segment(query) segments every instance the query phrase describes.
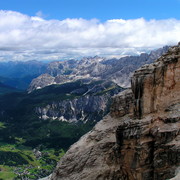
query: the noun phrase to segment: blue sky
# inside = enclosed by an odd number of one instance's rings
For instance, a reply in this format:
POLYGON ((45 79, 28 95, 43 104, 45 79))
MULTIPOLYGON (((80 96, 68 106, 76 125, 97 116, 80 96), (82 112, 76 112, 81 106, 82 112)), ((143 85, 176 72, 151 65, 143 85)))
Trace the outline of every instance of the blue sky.
POLYGON ((19 60, 56 60, 74 58, 79 58, 85 56, 111 56, 118 57, 125 54, 138 53, 162 47, 166 45, 176 45, 180 40, 180 0, 25 0, 2 0, 0 3, 0 61, 19 60))
POLYGON ((173 18, 180 19, 180 15, 179 11, 180 7, 180 0, 25 0, 2 0, 0 4, 0 9, 17 11, 32 16, 41 11, 46 19, 58 19, 60 20, 68 18, 80 18, 89 19, 96 18, 101 21, 105 21, 109 19, 134 19, 143 17, 148 20, 151 19, 162 19, 173 18))

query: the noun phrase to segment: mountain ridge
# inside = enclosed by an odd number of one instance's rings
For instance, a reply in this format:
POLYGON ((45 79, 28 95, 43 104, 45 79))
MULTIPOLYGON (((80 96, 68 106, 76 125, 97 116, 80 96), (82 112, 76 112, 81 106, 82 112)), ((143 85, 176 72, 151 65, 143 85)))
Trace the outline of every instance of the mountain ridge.
POLYGON ((52 62, 48 65, 46 73, 41 75, 32 81, 28 89, 29 93, 36 89, 42 88, 49 85, 54 84, 61 84, 65 82, 69 82, 74 81, 79 79, 98 80, 103 80, 107 79, 117 84, 122 87, 129 87, 130 83, 130 78, 135 70, 141 66, 145 64, 151 63, 161 55, 167 51, 169 47, 165 45, 165 47, 153 51, 152 50, 150 54, 144 53, 138 56, 126 56, 119 59, 107 59, 100 57, 96 56, 92 58, 91 57, 87 57, 80 60, 58 61, 52 62))

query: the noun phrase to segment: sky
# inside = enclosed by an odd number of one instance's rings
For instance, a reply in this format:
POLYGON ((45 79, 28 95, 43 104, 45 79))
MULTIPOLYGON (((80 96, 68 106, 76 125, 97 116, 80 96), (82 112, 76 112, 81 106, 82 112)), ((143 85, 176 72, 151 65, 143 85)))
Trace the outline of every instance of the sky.
POLYGON ((25 0, 3 0, 0 3, 0 61, 19 60, 25 61, 28 60, 58 60, 72 58, 77 58, 85 56, 93 56, 97 55, 102 56, 116 56, 136 52, 141 52, 152 49, 159 48, 166 45, 176 45, 180 39, 180 0, 25 0))

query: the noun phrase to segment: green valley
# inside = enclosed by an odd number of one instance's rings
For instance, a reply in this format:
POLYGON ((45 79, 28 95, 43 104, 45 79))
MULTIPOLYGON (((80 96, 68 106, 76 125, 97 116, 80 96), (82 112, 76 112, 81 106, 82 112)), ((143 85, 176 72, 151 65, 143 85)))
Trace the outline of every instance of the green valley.
MULTIPOLYGON (((29 179, 37 179, 49 175, 52 171, 61 157, 68 148, 82 136, 87 132, 91 130, 95 123, 108 112, 108 110, 96 112, 96 109, 91 109, 99 98, 106 97, 110 98, 113 94, 117 93, 123 89, 112 82, 94 81, 87 83, 79 80, 74 82, 57 85, 53 85, 31 92, 33 93, 21 92, 6 93, 0 95, 0 178, 4 180, 12 180, 21 179, 26 177, 29 179), (82 103, 85 99, 89 104, 83 111, 88 116, 84 118, 89 120, 73 122, 67 120, 63 121, 58 119, 58 117, 53 119, 51 117, 42 118, 37 109, 51 107, 50 111, 51 113, 57 110, 62 111, 59 107, 53 108, 56 105, 53 103, 62 104, 66 104, 68 105, 61 108, 68 110, 64 117, 71 120, 74 115, 73 107, 69 106, 76 102, 80 101, 82 103), (93 99, 92 102, 89 100, 93 99), (94 119, 94 121, 90 120, 94 119)), ((80 119, 82 115, 77 113, 76 117, 80 119)), ((78 103, 75 108, 81 108, 78 103)), ((46 112, 49 116, 50 113, 46 112)))
POLYGON ((0 150, 0 179, 7 180, 11 180, 26 179, 24 178, 31 179, 37 179, 46 175, 48 175, 51 173, 57 162, 64 154, 64 150, 62 149, 58 150, 50 149, 43 149, 40 145, 37 149, 33 149, 29 147, 23 146, 20 144, 9 144, 1 143, 0 150))

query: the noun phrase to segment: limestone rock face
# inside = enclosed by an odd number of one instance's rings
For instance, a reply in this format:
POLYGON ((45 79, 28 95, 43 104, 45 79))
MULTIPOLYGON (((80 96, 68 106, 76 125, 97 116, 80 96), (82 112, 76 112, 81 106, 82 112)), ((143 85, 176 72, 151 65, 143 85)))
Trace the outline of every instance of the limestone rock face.
POLYGON ((83 180, 89 180, 96 179, 100 180, 109 179, 118 179, 118 174, 120 175, 118 159, 118 152, 116 152, 116 139, 115 135, 117 127, 120 123, 118 119, 113 119, 108 115, 104 120, 99 122, 94 128, 93 130, 84 136, 75 144, 70 148, 66 155, 62 158, 52 176, 51 179, 76 180, 82 179, 83 180))
MULTIPOLYGON (((174 177, 176 172, 176 168, 179 166, 180 160, 180 154, 179 150, 180 148, 179 144, 180 139, 179 132, 180 124, 179 122, 180 118, 176 116, 173 119, 170 114, 167 113, 164 117, 156 116, 153 117, 151 116, 146 117, 146 119, 133 121, 134 120, 127 121, 118 127, 116 132, 117 142, 119 146, 119 150, 118 151, 120 155, 119 162, 119 166, 121 167, 122 175, 126 178, 123 179, 129 179, 136 180, 134 179, 143 180, 165 180, 174 177)), ((179 109, 174 109, 175 113, 179 109)))
POLYGON ((92 131, 83 136, 80 140, 71 147, 60 161, 52 175, 50 180, 165 180, 178 176, 180 161, 180 56, 180 45, 170 48, 169 52, 160 58, 153 64, 145 66, 136 71, 132 79, 132 91, 128 90, 114 97, 111 109, 111 113, 108 115, 94 127, 92 131))
POLYGON ((121 117, 127 114, 133 115, 131 114, 133 114, 134 106, 133 104, 134 100, 133 94, 131 90, 132 89, 127 89, 129 90, 126 90, 117 95, 113 98, 113 102, 111 107, 111 111, 110 113, 112 117, 117 117, 115 118, 121 117))
POLYGON ((180 100, 180 60, 179 62, 180 56, 180 47, 173 47, 171 48, 170 48, 168 53, 162 56, 153 64, 144 66, 135 72, 135 73, 132 79, 132 88, 135 98, 135 114, 138 118, 142 116, 153 112, 164 111, 169 105, 174 104, 180 100))

